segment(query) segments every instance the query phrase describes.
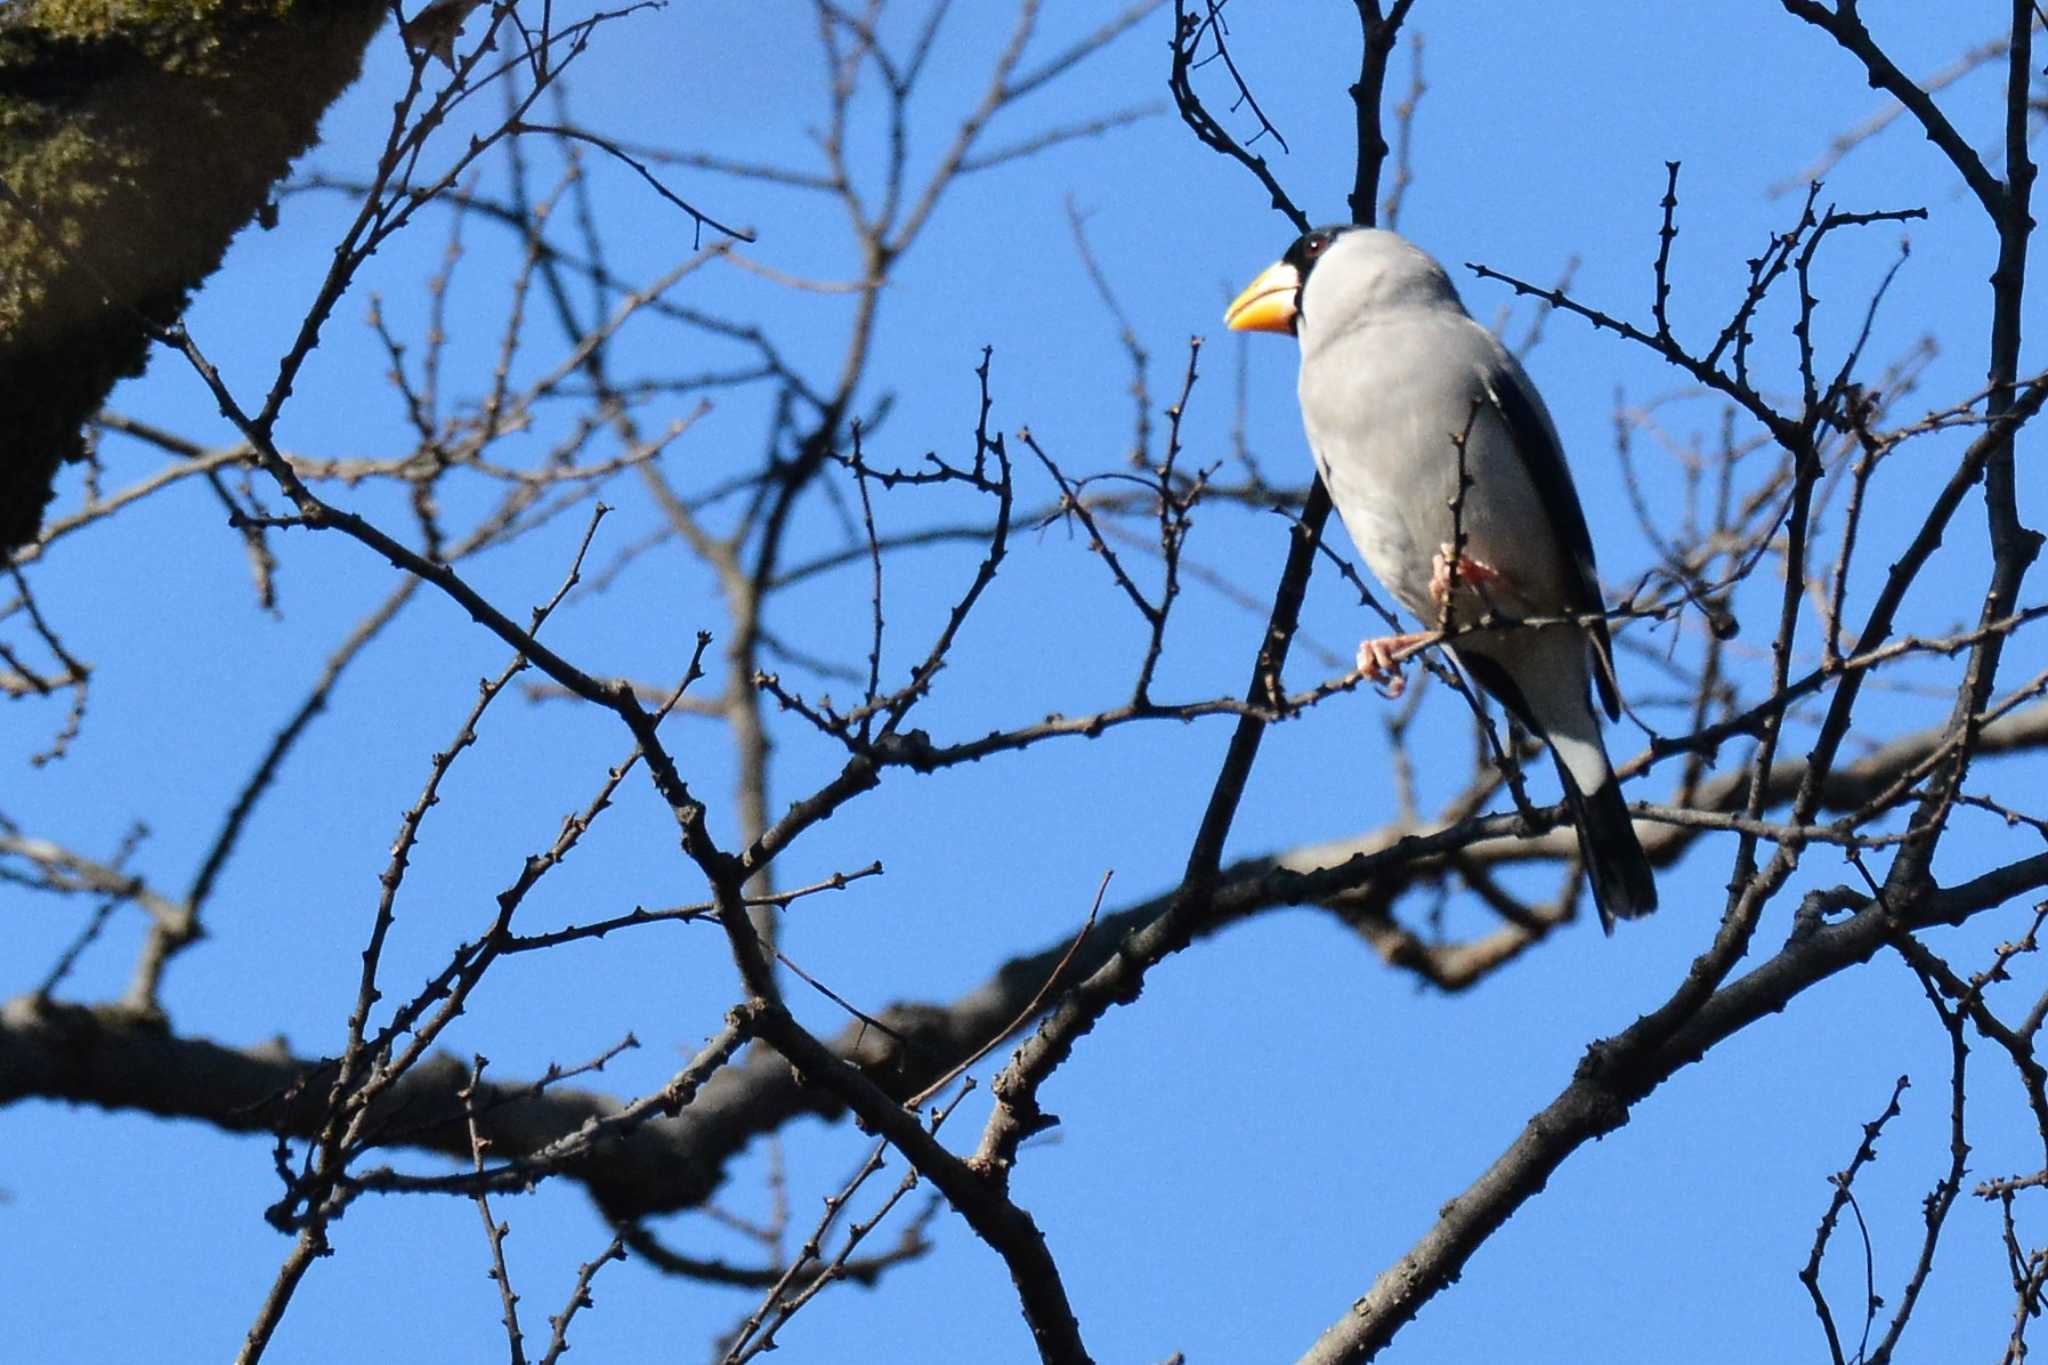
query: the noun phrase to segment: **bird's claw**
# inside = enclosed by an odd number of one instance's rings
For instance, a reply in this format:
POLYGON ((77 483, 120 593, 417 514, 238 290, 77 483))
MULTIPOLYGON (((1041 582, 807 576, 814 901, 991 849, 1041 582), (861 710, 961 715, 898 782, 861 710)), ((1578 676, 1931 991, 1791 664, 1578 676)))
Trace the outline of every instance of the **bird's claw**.
POLYGON ((1445 542, 1432 562, 1431 596, 1440 605, 1448 604, 1452 596, 1454 564, 1457 586, 1482 590, 1501 581, 1502 575, 1491 566, 1468 555, 1460 555, 1454 545, 1445 542))
POLYGON ((1357 665, 1359 673, 1374 685, 1383 697, 1390 700, 1397 699, 1405 692, 1405 678, 1402 672, 1402 663, 1438 638, 1434 632, 1379 637, 1363 641, 1358 648, 1357 665))

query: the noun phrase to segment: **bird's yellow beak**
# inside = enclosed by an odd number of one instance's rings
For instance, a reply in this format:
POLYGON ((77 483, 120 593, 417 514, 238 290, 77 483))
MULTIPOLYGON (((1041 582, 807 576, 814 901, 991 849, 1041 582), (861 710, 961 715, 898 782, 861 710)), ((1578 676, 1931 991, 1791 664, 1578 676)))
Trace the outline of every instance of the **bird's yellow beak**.
POLYGON ((1296 314, 1296 303, 1301 281, 1295 267, 1283 261, 1275 263, 1260 274, 1233 300, 1225 314, 1226 325, 1230 330, 1293 333, 1296 314))

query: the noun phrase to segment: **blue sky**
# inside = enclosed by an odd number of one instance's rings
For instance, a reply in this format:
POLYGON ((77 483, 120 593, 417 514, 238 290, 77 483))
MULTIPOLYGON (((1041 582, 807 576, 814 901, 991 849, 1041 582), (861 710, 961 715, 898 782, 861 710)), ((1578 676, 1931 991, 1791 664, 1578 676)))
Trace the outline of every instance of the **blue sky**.
MULTIPOLYGON (((1733 836, 1714 836, 1662 879, 1663 912, 1604 941, 1583 922, 1463 996, 1421 991, 1318 911, 1269 912, 1163 964, 1137 1007, 1112 1012, 1044 1091, 1062 1126, 1026 1148, 1013 1188, 1045 1232, 1101 1361, 1274 1359, 1300 1352, 1561 1087, 1584 1048, 1661 1002, 1717 922, 1733 836)), ((1859 1191, 1886 1297, 1902 1283, 1946 1145, 1946 1046, 1909 971, 1881 958, 1727 1044, 1570 1162, 1396 1343, 1391 1360, 1773 1359, 1823 1349, 1797 1271, 1837 1170, 1902 1071, 1915 1083, 1859 1191)), ((1878 106, 1849 60, 1774 6, 1418 4, 1427 92, 1401 228, 1451 265, 1471 311, 1489 321, 1513 301, 1463 261, 1548 283, 1575 258, 1574 293, 1623 317, 1647 317, 1665 161, 1683 161, 1672 319, 1682 338, 1710 338, 1740 294, 1744 264, 1798 209, 1766 193, 1878 106)), ((1130 444, 1129 372, 1066 226, 1070 200, 1151 358, 1155 406, 1175 392, 1191 335, 1206 338, 1185 432, 1191 461, 1225 460, 1241 356, 1249 446, 1277 481, 1306 477, 1288 342, 1224 334, 1221 305, 1292 236, 1247 176, 1199 146, 1170 112, 960 181, 888 291, 867 396, 895 398, 867 453, 879 464, 970 453, 981 348, 993 347, 994 420, 1083 471, 1115 467, 1130 444)), ((254 602, 240 539, 192 481, 52 549, 31 579, 69 645, 98 666, 84 732, 61 763, 26 768, 62 716, 16 704, 4 811, 28 831, 104 856, 137 820, 150 826, 134 866, 169 889, 184 886, 234 792, 344 631, 394 585, 394 570, 338 536, 280 535, 279 614, 254 602)), ((795 885, 881 858, 888 873, 791 913, 790 955, 864 1007, 957 997, 1005 959, 1073 935, 1106 871, 1112 908, 1173 885, 1229 731, 1218 722, 1133 728, 922 778, 901 772, 800 843, 781 874, 795 885)), ((425 594, 344 685, 261 810, 164 1002, 179 1032, 318 1055, 337 1049, 395 822, 504 648, 425 594)), ((287 1245, 260 1217, 278 1191, 267 1143, 183 1124, 29 1102, 0 1111, 8 1338, 23 1359, 221 1360, 236 1348, 287 1245)), ((823 113, 809 11, 785 4, 681 3, 607 25, 570 83, 575 117, 628 142, 808 166, 823 113)), ((737 991, 715 930, 681 926, 510 962, 491 974, 452 1044, 510 1079, 640 1038, 597 1082, 623 1096, 662 1084, 737 991)), ((557 703, 508 702, 449 780, 410 877, 387 979, 420 980, 630 746, 616 722, 557 703)), ((475 1210, 464 1201, 362 1200, 285 1318, 274 1360, 491 1359, 503 1351, 475 1210)), ((1076 532, 1026 531, 918 724, 948 738, 1122 701, 1144 636, 1076 532)), ((1947 347, 1901 415, 1965 397, 1981 380, 1992 237, 1929 146, 1897 127, 1833 170, 1821 201, 1859 210, 1927 206, 1870 344, 1883 359, 1933 332, 1947 347)), ((832 1292, 791 1323, 782 1356, 796 1361, 1026 1361, 1032 1352, 1000 1261, 945 1214, 932 1252, 870 1290, 832 1292)), ((1341 218, 1352 163, 1350 6, 1234 6, 1233 51, 1290 149, 1262 144, 1312 218, 1341 218)), ((364 318, 373 292, 400 333, 418 329, 448 224, 433 213, 371 261, 302 379, 278 433, 292 451, 340 458, 407 449, 405 418, 364 318)), ((1343 696, 1270 733, 1229 852, 1247 856, 1355 834, 1394 815, 1379 699, 1343 696)), ((1570 451, 1609 583, 1632 582, 1651 556, 1619 490, 1612 411, 1684 388, 1656 358, 1559 316, 1529 360, 1570 451)), ((311 192, 286 198, 277 228, 244 233, 188 319, 237 392, 260 395, 326 264, 345 204, 311 192)), ((633 561, 606 595, 572 598, 548 634, 593 672, 671 679, 719 610, 709 578, 673 549, 633 561)), ((653 794, 633 785, 530 907, 543 925, 700 895, 653 794)), ((668 1281, 635 1264, 607 1267, 574 1337, 578 1360, 698 1359, 754 1296, 668 1281)), ((758 229, 749 257, 791 274, 842 279, 855 267, 844 225, 812 195, 671 167, 664 180, 708 213, 758 229)), ((1982 1359, 2004 1338, 2007 1297, 1994 1211, 1964 1200, 1908 1348, 1982 1359)), ((1002 117, 994 145, 1135 104, 1164 103, 1169 15, 1162 13, 1002 117)), ((498 1202, 529 1329, 540 1327, 607 1234, 573 1187, 498 1202)), ((675 295, 692 306, 761 321, 801 369, 827 371, 843 342, 847 307, 714 263, 675 295)), ((1264 616, 1191 584, 1162 664, 1161 696, 1237 693, 1264 616)), ((451 297, 450 390, 476 393, 489 374, 517 242, 475 222, 451 297)), ((590 166, 618 273, 646 280, 690 254, 692 225, 620 166, 590 166)), ((917 164, 930 166, 1008 21, 956 14, 915 105, 917 164)), ((355 177, 372 161, 403 64, 389 31, 301 168, 355 177)), ((1264 604, 1286 551, 1280 517, 1203 507, 1188 552, 1264 604)), ((975 560, 943 548, 892 565, 887 676, 906 670, 975 560)), ((756 457, 768 418, 761 393, 724 394, 665 460, 680 485, 704 487, 756 457)), ((1902 237, 1885 225, 1840 237, 1819 274, 1822 350, 1837 355, 1902 237)), ((575 512, 465 571, 515 617, 554 590, 584 525, 575 512)), ((858 570, 794 593, 775 627, 811 654, 860 658, 869 590, 858 570)), ((1996 28, 1989 7, 1907 6, 1870 18, 1906 71, 1934 71, 1996 28)), ((165 353, 112 406, 212 444, 230 433, 191 371, 165 353)), ((867 1150, 851 1127, 801 1122, 785 1134, 788 1187, 800 1224, 867 1150)), ((7 994, 27 989, 76 930, 80 908, 5 889, 19 928, 7 994)), ((684 329, 636 321, 619 343, 632 373, 687 372, 735 363, 736 352, 684 329)), ((1913 630, 1936 634, 1975 615, 1980 552, 1963 542, 1911 602, 1913 630)), ((1448 796, 1470 755, 1458 702, 1433 695, 1420 751, 1425 795, 1448 796)), ((1973 1174, 2025 1167, 2025 1111, 1983 1084, 1973 1174)), ((678 719, 669 733, 728 836, 730 752, 712 726, 678 719)), ((1318 572, 1305 633, 1342 659, 1370 625, 1335 575, 1318 572)), ((775 810, 836 767, 834 747, 779 717, 775 810)), ((70 982, 80 1001, 118 995, 142 927, 121 915, 70 982)), ((1982 73, 1942 96, 1957 126, 1986 146, 1998 127, 1998 77, 1982 73)), ((1937 871, 1965 876, 2011 845, 1989 819, 1962 819, 1937 871)), ((1905 692, 1867 701, 1868 741, 1930 723, 1945 704, 1905 692)), ((659 519, 626 483, 591 558, 605 565, 659 519)), ((1866 534, 1890 546, 1919 513, 1911 464, 1877 498, 1866 534)), ((1050 55, 1101 21, 1099 8, 1050 4, 1033 52, 1050 55)), ((747 1255, 733 1235, 695 1214, 661 1229, 698 1255, 747 1255)), ((768 1161, 760 1143, 735 1167, 727 1207, 761 1217, 768 1161)), ((1787 393, 1787 314, 1758 329, 1762 387, 1787 393)), ((1720 407, 1692 398, 1663 411, 1675 439, 1713 439, 1720 407)), ((105 483, 141 478, 163 457, 110 437, 105 483)), ((1862 1293, 1853 1240, 1828 1269, 1838 1316, 1862 1293)), ((896 494, 878 512, 903 529, 961 510, 896 494)), ((403 500, 372 486, 330 494, 376 518, 401 518, 403 500)), ((836 549, 838 520, 813 499, 797 542, 836 549)), ((1680 491, 1670 463, 1645 455, 1651 499, 1668 508, 1680 491)), ((2017 911, 1942 944, 1979 946, 2020 930, 2017 911)), ((1794 887, 1854 879, 1820 849, 1794 887)), ((974 1095, 946 1134, 966 1147, 986 1110, 974 1095)), ((837 1008, 799 991, 801 1017, 836 1031, 837 1008)), ((1931 439, 1900 456, 1936 468, 1955 445, 1931 439)), ((1763 923, 1759 952, 1789 929, 1790 896, 1763 923)), ((2012 683, 2042 666, 2038 645, 2008 655, 2012 683)), ((1744 602, 1755 648, 1772 580, 1744 602)), ((1485 910, 1458 900, 1446 922, 1477 933, 1485 910)), ((1299 651, 1289 679, 1303 686, 1330 671, 1299 651)), ((1053 495, 1043 474, 1020 462, 1027 502, 1053 495)), ((525 366, 561 351, 538 321, 525 366)), ((1626 663, 1625 689, 1655 690, 1645 666, 1626 663)))

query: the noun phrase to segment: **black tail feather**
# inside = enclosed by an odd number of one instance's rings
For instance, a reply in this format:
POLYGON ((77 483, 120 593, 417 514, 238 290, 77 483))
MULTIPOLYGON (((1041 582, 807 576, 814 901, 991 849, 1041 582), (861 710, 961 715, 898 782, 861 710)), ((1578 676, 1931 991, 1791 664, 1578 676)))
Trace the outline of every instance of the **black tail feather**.
POLYGON ((1617 918, 1635 918, 1650 913, 1658 904, 1653 872, 1637 838, 1617 781, 1610 777, 1591 793, 1581 792, 1561 762, 1558 766, 1566 800, 1575 825, 1581 853, 1604 931, 1611 934, 1617 918))

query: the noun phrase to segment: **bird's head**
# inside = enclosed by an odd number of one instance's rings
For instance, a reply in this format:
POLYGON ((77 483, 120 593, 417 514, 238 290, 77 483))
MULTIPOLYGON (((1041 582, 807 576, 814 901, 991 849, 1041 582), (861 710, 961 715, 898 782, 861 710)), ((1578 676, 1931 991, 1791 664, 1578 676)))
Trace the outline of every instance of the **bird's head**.
POLYGON ((1293 333, 1309 346, 1318 335, 1331 335, 1382 309, 1410 306, 1461 306, 1447 274, 1431 256, 1391 231, 1348 225, 1318 228, 1295 240, 1280 260, 1265 270, 1234 299, 1224 318, 1230 330, 1293 333))

